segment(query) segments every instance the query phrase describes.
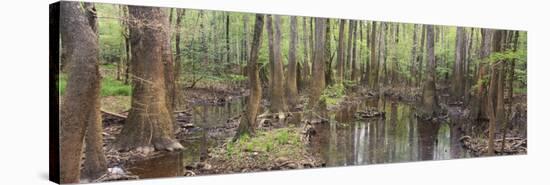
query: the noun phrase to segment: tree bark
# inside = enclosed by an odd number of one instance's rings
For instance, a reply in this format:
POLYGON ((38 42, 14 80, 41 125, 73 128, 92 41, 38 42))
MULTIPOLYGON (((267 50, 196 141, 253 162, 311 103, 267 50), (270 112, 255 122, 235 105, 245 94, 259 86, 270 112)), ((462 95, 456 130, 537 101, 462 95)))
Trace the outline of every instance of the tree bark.
POLYGON ((369 80, 369 84, 368 84, 371 89, 376 89, 374 88, 378 86, 378 65, 377 67, 378 62, 378 58, 376 46, 377 40, 377 23, 373 21, 372 25, 370 45, 370 61, 369 73, 370 71, 369 80))
POLYGON ((345 36, 345 30, 346 20, 342 19, 341 21, 340 19, 339 30, 338 48, 337 59, 337 78, 336 76, 337 83, 342 83, 344 79, 344 66, 346 51, 344 42, 345 36))
POLYGON ((132 80, 133 86, 131 108, 125 124, 121 132, 118 137, 117 145, 120 150, 125 151, 135 149, 138 151, 146 154, 154 150, 166 150, 170 151, 182 148, 181 144, 175 139, 172 114, 168 108, 165 69, 166 53, 162 49, 167 49, 166 45, 168 40, 167 27, 168 18, 163 11, 159 8, 136 6, 129 6, 129 11, 132 22, 130 34, 133 55, 132 62, 133 76, 132 80))
POLYGON ((427 34, 426 45, 427 55, 428 61, 426 71, 426 79, 424 83, 422 99, 422 111, 425 116, 433 116, 437 108, 436 89, 435 80, 436 82, 436 77, 435 70, 436 66, 434 44, 434 30, 433 25, 426 25, 426 30, 427 34))
POLYGON ((465 40, 466 35, 465 31, 463 27, 457 27, 456 36, 455 59, 453 76, 452 91, 454 101, 459 101, 464 95, 464 75, 465 77, 464 70, 465 52, 466 47, 464 46, 466 45, 465 40))
POLYGON ((320 101, 320 97, 325 87, 324 67, 325 59, 325 44, 326 20, 323 18, 315 18, 315 45, 314 49, 315 53, 313 63, 313 67, 311 85, 311 91, 309 99, 309 107, 312 111, 324 109, 324 102, 320 101))
POLYGON ((286 112, 287 110, 284 93, 284 78, 283 67, 280 42, 281 44, 281 32, 280 27, 281 23, 281 19, 279 15, 275 15, 274 18, 273 25, 274 31, 272 47, 273 51, 273 69, 272 73, 273 78, 272 82, 271 95, 270 109, 272 113, 277 113, 286 112))
POLYGON ((356 81, 358 77, 357 66, 357 23, 355 20, 353 23, 353 34, 352 54, 350 70, 351 70, 351 81, 356 81))
POLYGON ((411 74, 410 85, 417 84, 417 83, 415 82, 419 80, 415 78, 418 76, 416 75, 417 71, 416 60, 417 62, 417 56, 418 38, 417 36, 418 32, 418 24, 414 24, 413 27, 413 43, 412 47, 411 56, 410 72, 411 74))
MULTIPOLYGON (((91 139, 92 136, 97 136, 94 132, 101 128, 100 115, 100 103, 99 94, 100 90, 99 55, 98 37, 87 18, 84 11, 82 11, 79 2, 62 2, 60 9, 60 30, 66 55, 62 60, 66 60, 68 77, 66 91, 60 109, 60 117, 59 121, 60 127, 60 159, 60 183, 78 183, 80 179, 80 170, 82 154, 83 142, 87 128, 95 128, 90 130, 88 140, 95 145, 102 145, 101 133, 98 138, 91 139)), ((97 151, 97 161, 102 154, 102 149, 97 151)))
MULTIPOLYGON (((101 114, 97 115, 98 111, 93 111, 91 117, 98 120, 90 120, 87 125, 87 129, 85 139, 85 156, 84 165, 82 171, 82 177, 92 180, 97 179, 107 171, 107 166, 103 148, 103 135, 102 137, 103 130, 101 122, 101 114)), ((98 37, 98 26, 95 5, 91 3, 84 3, 83 6, 88 22, 93 31, 97 40, 98 37)), ((97 103, 95 109, 100 109, 100 103, 97 103)), ((92 47, 98 47, 97 45, 92 47)))
POLYGON ((263 31, 264 19, 264 15, 260 14, 256 14, 256 18, 255 22, 254 31, 251 50, 250 52, 247 70, 248 70, 248 77, 250 81, 249 85, 250 91, 250 95, 247 104, 246 111, 243 117, 242 117, 234 139, 235 140, 242 136, 246 134, 250 134, 251 135, 255 133, 256 121, 256 117, 259 109, 262 91, 261 84, 259 76, 258 63, 259 51, 261 47, 262 35, 263 31))
POLYGON ((422 25, 422 29, 420 43, 418 57, 417 59, 418 69, 417 73, 418 75, 416 83, 417 83, 417 86, 424 80, 422 74, 423 76, 423 67, 424 55, 424 50, 426 38, 426 25, 422 25))
POLYGON ((294 109, 298 102, 297 78, 297 70, 296 51, 297 39, 298 41, 297 34, 297 17, 291 15, 290 20, 290 39, 288 57, 288 73, 286 78, 287 84, 287 98, 290 109, 294 109))

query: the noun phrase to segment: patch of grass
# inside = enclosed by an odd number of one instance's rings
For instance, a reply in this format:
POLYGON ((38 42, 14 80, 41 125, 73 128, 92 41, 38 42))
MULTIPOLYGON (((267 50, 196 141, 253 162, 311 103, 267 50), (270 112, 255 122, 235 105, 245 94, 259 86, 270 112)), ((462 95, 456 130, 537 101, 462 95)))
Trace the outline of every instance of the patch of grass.
POLYGON ((227 160, 232 160, 239 157, 244 153, 251 152, 256 152, 260 153, 267 154, 272 157, 264 157, 264 159, 282 157, 294 158, 297 156, 301 156, 305 149, 304 145, 300 139, 300 134, 295 128, 292 127, 288 128, 282 128, 269 131, 259 131, 253 138, 247 135, 243 135, 240 139, 234 142, 230 142, 226 145, 225 149, 227 160))
MULTIPOLYGON (((132 88, 129 84, 127 85, 122 82, 117 80, 112 77, 108 76, 102 78, 101 83, 101 87, 100 94, 102 97, 111 96, 130 96, 132 88)), ((67 78, 68 78, 66 74, 59 74, 59 78, 57 83, 59 94, 60 95, 64 95, 66 88, 67 82, 67 78)))

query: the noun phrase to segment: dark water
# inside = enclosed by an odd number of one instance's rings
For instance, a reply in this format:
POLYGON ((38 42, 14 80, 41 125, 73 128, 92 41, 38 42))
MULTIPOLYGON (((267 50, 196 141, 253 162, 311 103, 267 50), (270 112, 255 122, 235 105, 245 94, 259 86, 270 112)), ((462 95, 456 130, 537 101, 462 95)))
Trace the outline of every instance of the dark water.
POLYGON ((312 151, 325 160, 327 166, 339 166, 373 164, 427 160, 438 160, 469 157, 467 153, 462 148, 458 140, 460 136, 459 131, 454 124, 445 122, 439 123, 432 123, 419 120, 414 116, 415 106, 413 105, 387 99, 375 99, 367 101, 355 106, 350 106, 331 114, 329 124, 322 124, 316 125, 317 134, 312 140, 312 151), (365 110, 368 107, 374 107, 378 110, 386 113, 385 119, 375 119, 360 121, 354 119, 354 113, 358 110, 365 110))
MULTIPOLYGON (((338 166, 372 164, 415 161, 424 160, 436 160, 469 157, 458 141, 460 135, 452 122, 428 123, 417 120, 414 114, 416 106, 392 100, 380 98, 366 101, 356 105, 348 106, 339 111, 328 113, 329 124, 315 124, 317 134, 312 138, 311 151, 325 161, 327 166, 338 166), (375 119, 367 121, 358 121, 353 117, 356 111, 365 110, 367 106, 386 112, 386 119, 375 119)), ((182 176, 185 172, 185 166, 198 162, 206 155, 207 148, 215 146, 225 139, 233 136, 222 132, 212 134, 213 129, 225 125, 226 121, 240 114, 243 110, 244 103, 240 98, 222 106, 204 105, 197 105, 192 108, 193 114, 192 122, 200 128, 190 137, 181 141, 185 149, 179 152, 165 153, 161 156, 137 162, 127 167, 130 172, 143 178, 182 176)), ((300 124, 296 116, 288 124, 300 124)))

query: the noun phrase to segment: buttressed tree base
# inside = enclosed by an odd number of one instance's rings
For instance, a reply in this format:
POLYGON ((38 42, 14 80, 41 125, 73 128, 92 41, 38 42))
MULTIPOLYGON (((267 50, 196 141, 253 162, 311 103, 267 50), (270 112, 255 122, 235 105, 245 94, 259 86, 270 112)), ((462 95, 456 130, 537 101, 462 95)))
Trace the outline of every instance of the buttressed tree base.
POLYGON ((190 176, 359 165, 527 154, 527 31, 372 21, 231 12, 97 3, 62 1, 50 5, 50 58, 51 116, 57 120, 50 123, 50 180, 59 183, 82 183, 183 176, 190 176))

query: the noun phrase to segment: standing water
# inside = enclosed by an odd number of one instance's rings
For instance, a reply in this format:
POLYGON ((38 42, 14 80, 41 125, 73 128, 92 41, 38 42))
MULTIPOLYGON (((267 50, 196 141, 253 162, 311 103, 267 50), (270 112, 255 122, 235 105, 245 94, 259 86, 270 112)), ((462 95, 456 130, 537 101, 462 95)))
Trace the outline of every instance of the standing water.
MULTIPOLYGON (((339 110, 328 113, 329 123, 315 125, 316 134, 312 139, 310 151, 317 155, 329 166, 339 166, 373 164, 429 160, 437 160, 468 157, 458 141, 458 130, 451 127, 449 123, 432 123, 419 120, 414 115, 415 109, 414 105, 388 99, 383 97, 378 99, 370 99, 357 105, 346 106, 339 110), (367 107, 376 109, 385 112, 385 119, 356 120, 354 116, 357 111, 365 111, 367 107)), ((231 133, 215 132, 216 128, 223 127, 228 120, 242 113, 244 105, 243 97, 229 102, 223 106, 207 105, 192 105, 192 121, 197 127, 193 135, 180 141, 185 148, 182 151, 167 153, 128 165, 128 170, 141 178, 149 178, 183 176, 186 171, 185 167, 201 161, 206 157, 208 148, 216 146, 226 139, 232 137, 231 133)), ((299 124, 295 117, 288 123, 299 124)))

